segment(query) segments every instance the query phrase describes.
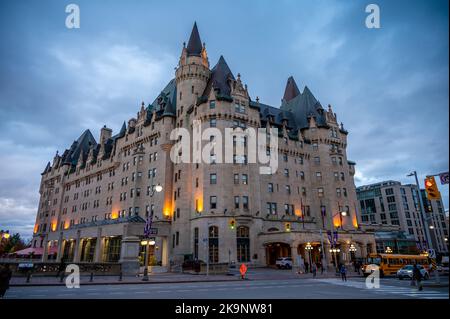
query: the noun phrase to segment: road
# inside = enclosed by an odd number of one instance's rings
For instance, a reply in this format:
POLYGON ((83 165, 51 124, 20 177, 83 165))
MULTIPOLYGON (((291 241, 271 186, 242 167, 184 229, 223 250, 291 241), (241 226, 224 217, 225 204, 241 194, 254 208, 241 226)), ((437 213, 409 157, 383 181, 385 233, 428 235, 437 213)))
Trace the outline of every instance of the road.
POLYGON ((350 278, 346 283, 337 278, 303 278, 301 279, 259 280, 250 280, 226 282, 169 283, 159 284, 83 285, 79 288, 70 289, 63 286, 10 287, 5 297, 9 299, 44 299, 48 298, 57 299, 71 299, 75 298, 88 299, 102 298, 107 299, 123 298, 128 299, 143 299, 147 298, 156 299, 242 299, 306 299, 310 298, 319 299, 350 299, 354 298, 375 299, 448 299, 449 295, 448 287, 443 288, 431 287, 425 287, 422 292, 409 285, 409 281, 400 281, 394 278, 384 278, 380 280, 380 288, 367 289, 363 278, 350 278))

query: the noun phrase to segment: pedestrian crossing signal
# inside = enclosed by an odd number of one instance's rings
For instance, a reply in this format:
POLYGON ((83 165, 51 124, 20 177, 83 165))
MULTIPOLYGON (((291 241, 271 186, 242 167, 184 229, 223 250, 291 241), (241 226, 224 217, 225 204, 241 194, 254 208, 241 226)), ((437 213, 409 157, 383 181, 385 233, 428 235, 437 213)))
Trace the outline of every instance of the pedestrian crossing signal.
POLYGON ((435 180, 434 176, 428 176, 425 180, 425 187, 427 194, 428 201, 429 200, 437 200, 441 199, 441 196, 436 183, 435 180))
POLYGON ((286 224, 285 222, 285 228, 286 232, 290 232, 291 230, 291 223, 287 222, 286 224))
POLYGON ((231 230, 234 230, 235 228, 235 223, 236 223, 234 219, 231 219, 229 223, 229 226, 231 230))

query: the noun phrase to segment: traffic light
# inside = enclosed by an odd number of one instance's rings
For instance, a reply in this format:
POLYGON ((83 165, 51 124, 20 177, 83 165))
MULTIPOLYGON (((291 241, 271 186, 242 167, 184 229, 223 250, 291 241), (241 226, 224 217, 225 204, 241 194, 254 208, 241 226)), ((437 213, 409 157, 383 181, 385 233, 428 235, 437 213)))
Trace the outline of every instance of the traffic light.
POLYGON ((292 223, 289 222, 285 223, 285 228, 286 232, 290 232, 291 230, 291 224, 292 223))
POLYGON ((229 226, 231 230, 234 230, 235 228, 235 222, 236 224, 235 219, 231 219, 229 223, 229 226))
POLYGON ((427 194, 428 201, 429 200, 437 200, 441 199, 441 196, 436 183, 435 180, 434 176, 427 176, 425 180, 425 187, 427 194))

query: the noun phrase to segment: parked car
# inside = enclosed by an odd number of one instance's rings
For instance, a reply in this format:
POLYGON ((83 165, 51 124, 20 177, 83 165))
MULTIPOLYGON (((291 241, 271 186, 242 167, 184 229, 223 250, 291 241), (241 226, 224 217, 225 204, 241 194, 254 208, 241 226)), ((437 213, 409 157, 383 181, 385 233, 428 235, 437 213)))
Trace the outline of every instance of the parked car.
POLYGON ((276 260, 276 266, 280 269, 292 269, 292 258, 288 257, 281 257, 276 260))
MULTIPOLYGON (((407 265, 397 271, 397 278, 399 278, 401 280, 405 278, 410 279, 412 279, 413 275, 413 265, 407 265)), ((422 276, 425 280, 429 279, 429 274, 427 270, 421 265, 417 265, 422 275, 422 276)))

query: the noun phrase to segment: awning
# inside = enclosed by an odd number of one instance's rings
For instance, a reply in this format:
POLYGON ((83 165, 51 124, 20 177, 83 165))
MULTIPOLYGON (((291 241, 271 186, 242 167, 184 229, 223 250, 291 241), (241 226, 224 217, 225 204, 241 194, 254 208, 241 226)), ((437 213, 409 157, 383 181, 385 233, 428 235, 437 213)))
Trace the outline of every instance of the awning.
MULTIPOLYGON (((44 252, 44 248, 40 247, 35 247, 37 248, 31 247, 25 249, 11 253, 12 255, 21 256, 28 256, 33 253, 34 253, 35 256, 42 256, 43 252, 44 252)), ((48 250, 48 255, 51 255, 57 253, 57 247, 50 247, 48 250)))

